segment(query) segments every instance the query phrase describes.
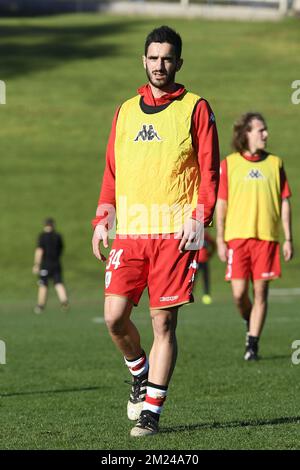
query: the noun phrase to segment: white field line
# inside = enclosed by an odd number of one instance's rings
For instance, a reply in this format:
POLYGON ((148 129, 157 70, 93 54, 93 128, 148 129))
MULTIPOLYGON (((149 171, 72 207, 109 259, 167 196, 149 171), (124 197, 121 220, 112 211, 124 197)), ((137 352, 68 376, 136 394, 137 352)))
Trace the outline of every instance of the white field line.
POLYGON ((269 303, 273 305, 280 304, 294 304, 295 300, 295 297, 288 297, 284 296, 280 297, 279 296, 275 297, 270 296, 269 301, 269 303))
POLYGON ((293 318, 283 317, 275 317, 273 316, 271 320, 272 324, 273 322, 282 323, 286 323, 293 322, 293 324, 297 323, 298 325, 299 319, 294 317, 293 318))
POLYGON ((293 296, 300 296, 300 288, 279 288, 277 289, 270 289, 270 296, 272 297, 293 296))
MULTIPOLYGON (((134 317, 134 322, 138 324, 141 323, 150 323, 150 319, 147 317, 143 317, 143 314, 145 314, 145 312, 140 312, 141 315, 134 317)), ((90 320, 94 323, 99 324, 104 324, 105 322, 103 315, 98 317, 94 317, 90 320)))
POLYGON ((104 324, 105 320, 104 322, 104 317, 94 317, 93 319, 92 317, 92 322, 99 324, 104 324))
MULTIPOLYGON (((283 297, 300 296, 300 288, 281 288, 283 289, 277 288, 279 289, 271 289, 269 290, 270 296, 271 299, 275 297, 277 298, 275 302, 284 303, 292 303, 291 299, 285 298, 283 297)), ((90 320, 94 323, 99 324, 104 324, 105 322, 104 317, 95 317, 90 320)), ((147 320, 146 319, 139 317, 138 321, 142 323, 143 323, 147 320)), ((287 320, 281 320, 284 321, 289 321, 289 319, 285 319, 287 320)), ((278 319, 277 321, 282 321, 278 319)))

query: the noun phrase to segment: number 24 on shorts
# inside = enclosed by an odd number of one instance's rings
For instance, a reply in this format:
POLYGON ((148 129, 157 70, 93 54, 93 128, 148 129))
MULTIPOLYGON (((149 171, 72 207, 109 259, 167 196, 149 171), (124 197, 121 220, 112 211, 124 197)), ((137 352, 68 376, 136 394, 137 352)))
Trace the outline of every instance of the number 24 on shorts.
POLYGON ((112 266, 115 268, 113 269, 117 269, 121 263, 120 260, 122 254, 124 250, 122 249, 118 250, 112 249, 110 252, 108 261, 106 269, 110 269, 111 265, 112 266))

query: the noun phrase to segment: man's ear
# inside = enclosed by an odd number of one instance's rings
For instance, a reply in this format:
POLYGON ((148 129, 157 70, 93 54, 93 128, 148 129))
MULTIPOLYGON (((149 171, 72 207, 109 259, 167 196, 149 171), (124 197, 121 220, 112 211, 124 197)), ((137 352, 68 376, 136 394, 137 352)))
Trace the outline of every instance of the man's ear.
POLYGON ((176 71, 179 71, 181 68, 183 64, 183 58, 182 60, 181 58, 177 60, 176 67, 176 71))
POLYGON ((142 57, 143 65, 144 69, 146 69, 146 57, 144 54, 142 57))

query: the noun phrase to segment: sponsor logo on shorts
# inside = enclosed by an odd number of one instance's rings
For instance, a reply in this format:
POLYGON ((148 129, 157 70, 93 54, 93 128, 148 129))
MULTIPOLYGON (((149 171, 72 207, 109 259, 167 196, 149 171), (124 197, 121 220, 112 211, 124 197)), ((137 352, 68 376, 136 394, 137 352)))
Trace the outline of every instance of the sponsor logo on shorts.
POLYGON ((177 300, 179 296, 168 296, 164 297, 160 297, 160 302, 165 302, 177 300))
POLYGON ((107 271, 105 275, 105 287, 108 288, 111 282, 112 276, 112 272, 108 271, 107 271))
POLYGON ((260 275, 264 278, 266 278, 275 276, 275 272, 265 272, 260 275))
POLYGON ((48 270, 44 269, 43 268, 40 272, 40 275, 43 276, 47 276, 48 274, 48 270))

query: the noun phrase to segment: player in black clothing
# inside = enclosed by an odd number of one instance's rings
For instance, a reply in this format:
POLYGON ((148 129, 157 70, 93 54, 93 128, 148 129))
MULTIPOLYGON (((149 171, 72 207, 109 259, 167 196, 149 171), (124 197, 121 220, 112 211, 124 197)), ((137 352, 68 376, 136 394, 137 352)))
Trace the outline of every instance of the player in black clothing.
POLYGON ((51 217, 45 220, 43 232, 39 236, 36 251, 35 249, 33 272, 35 274, 39 274, 39 278, 38 301, 36 306, 33 311, 38 314, 42 312, 46 305, 48 289, 48 279, 52 277, 57 294, 63 309, 68 309, 68 299, 65 287, 62 278, 62 271, 60 259, 63 249, 63 241, 61 235, 55 231, 55 222, 51 217))

